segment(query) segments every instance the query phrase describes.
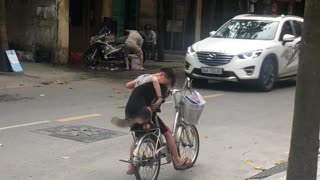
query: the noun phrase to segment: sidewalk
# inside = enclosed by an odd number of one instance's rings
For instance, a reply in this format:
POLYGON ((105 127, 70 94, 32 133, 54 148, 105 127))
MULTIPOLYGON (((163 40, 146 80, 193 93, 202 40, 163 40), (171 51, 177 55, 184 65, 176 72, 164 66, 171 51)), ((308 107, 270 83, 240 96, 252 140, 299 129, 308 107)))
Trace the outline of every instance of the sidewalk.
POLYGON ((27 87, 32 87, 42 85, 57 84, 61 84, 92 78, 100 78, 123 79, 130 79, 135 76, 139 75, 143 73, 150 73, 157 72, 160 68, 165 67, 169 67, 177 69, 182 69, 184 65, 184 56, 167 55, 166 60, 162 62, 158 62, 149 60, 146 61, 145 66, 147 69, 147 71, 127 71, 113 72, 109 70, 104 69, 100 70, 96 69, 91 69, 87 67, 79 66, 74 66, 72 67, 55 65, 38 63, 22 62, 21 63, 25 73, 14 73, 0 72, 0 90, 5 89, 27 87))
POLYGON ((23 73, 1 72, 0 75, 0 89, 4 89, 24 87, 28 87, 37 86, 43 84, 49 84, 55 81, 59 84, 63 83, 67 81, 78 79, 88 74, 85 72, 76 72, 66 67, 62 66, 56 66, 48 64, 35 63, 25 62, 20 63, 25 71, 23 73))

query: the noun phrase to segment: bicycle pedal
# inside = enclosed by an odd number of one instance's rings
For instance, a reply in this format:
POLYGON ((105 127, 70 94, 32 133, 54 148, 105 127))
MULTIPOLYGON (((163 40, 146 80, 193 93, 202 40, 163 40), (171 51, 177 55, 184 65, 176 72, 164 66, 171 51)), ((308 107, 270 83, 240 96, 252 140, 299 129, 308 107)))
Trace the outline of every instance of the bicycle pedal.
POLYGON ((132 163, 132 161, 130 160, 121 160, 121 159, 118 161, 128 163, 132 163))
POLYGON ((163 163, 160 165, 166 165, 172 163, 170 162, 165 162, 167 163, 163 163))
POLYGON ((166 154, 161 152, 160 153, 160 157, 162 158, 166 157, 166 154))

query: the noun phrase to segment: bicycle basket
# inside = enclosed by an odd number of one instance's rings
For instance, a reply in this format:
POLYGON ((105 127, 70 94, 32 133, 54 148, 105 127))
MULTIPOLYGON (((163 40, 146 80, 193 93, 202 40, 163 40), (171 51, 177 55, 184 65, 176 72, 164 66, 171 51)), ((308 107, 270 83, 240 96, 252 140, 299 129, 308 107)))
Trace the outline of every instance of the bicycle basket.
POLYGON ((186 96, 184 96, 183 101, 182 113, 183 117, 183 121, 188 124, 191 125, 197 125, 199 121, 201 114, 204 108, 204 104, 200 105, 199 104, 195 104, 189 101, 186 96))

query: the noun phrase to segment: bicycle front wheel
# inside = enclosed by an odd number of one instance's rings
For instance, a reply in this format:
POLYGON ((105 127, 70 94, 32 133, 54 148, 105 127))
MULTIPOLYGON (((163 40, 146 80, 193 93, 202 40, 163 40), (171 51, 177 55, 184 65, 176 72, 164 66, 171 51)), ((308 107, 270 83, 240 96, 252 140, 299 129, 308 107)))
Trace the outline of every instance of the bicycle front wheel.
POLYGON ((145 136, 141 141, 141 143, 138 148, 137 153, 134 159, 137 163, 134 166, 135 176, 137 180, 156 180, 158 177, 160 169, 161 161, 161 159, 159 155, 155 154, 157 149, 156 144, 153 137, 149 136, 145 136))
POLYGON ((192 160, 192 163, 190 167, 192 167, 195 163, 198 157, 200 145, 199 136, 198 131, 196 127, 192 125, 186 125, 184 126, 179 126, 179 132, 180 135, 178 139, 178 152, 181 158, 188 158, 192 160))

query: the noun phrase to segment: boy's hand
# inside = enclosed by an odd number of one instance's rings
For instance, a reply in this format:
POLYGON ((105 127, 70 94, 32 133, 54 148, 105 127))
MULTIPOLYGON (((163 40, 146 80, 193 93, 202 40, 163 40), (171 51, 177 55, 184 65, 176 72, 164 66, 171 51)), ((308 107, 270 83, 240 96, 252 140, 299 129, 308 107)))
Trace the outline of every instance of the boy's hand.
POLYGON ((151 110, 154 112, 159 108, 162 102, 162 98, 159 98, 155 103, 150 106, 151 110))
POLYGON ((143 129, 146 130, 150 129, 150 124, 148 123, 144 123, 143 125, 143 129))

